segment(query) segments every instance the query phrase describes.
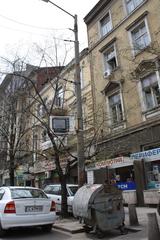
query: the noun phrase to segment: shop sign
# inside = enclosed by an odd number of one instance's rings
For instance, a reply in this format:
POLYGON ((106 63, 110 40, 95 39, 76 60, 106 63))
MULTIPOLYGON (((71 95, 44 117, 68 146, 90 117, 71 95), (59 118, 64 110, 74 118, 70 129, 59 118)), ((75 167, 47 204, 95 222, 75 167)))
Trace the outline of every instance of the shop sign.
POLYGON ((135 190, 136 189, 136 185, 135 182, 131 181, 133 182, 120 182, 116 183, 116 185, 119 189, 124 190, 135 190))
POLYGON ((157 149, 153 149, 141 152, 134 153, 130 155, 130 158, 133 160, 147 159, 156 160, 160 159, 160 148, 155 148, 157 149))
POLYGON ((147 188, 150 189, 160 189, 160 182, 152 181, 151 181, 147 184, 147 188))
POLYGON ((95 165, 96 168, 101 168, 106 167, 113 168, 117 168, 125 166, 132 165, 133 163, 130 158, 126 157, 125 157, 121 156, 123 157, 118 157, 113 159, 109 159, 102 161, 96 162, 95 165))

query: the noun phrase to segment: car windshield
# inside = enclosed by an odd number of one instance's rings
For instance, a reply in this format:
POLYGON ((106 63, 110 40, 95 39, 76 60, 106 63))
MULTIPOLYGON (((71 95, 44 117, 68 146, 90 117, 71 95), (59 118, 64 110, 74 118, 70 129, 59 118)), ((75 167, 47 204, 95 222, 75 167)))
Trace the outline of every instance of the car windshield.
POLYGON ((17 189, 11 189, 11 195, 13 199, 28 198, 48 198, 44 192, 38 189, 31 189, 27 188, 29 189, 15 188, 17 189))
POLYGON ((73 196, 74 196, 78 189, 78 186, 69 186, 70 192, 72 197, 73 196))

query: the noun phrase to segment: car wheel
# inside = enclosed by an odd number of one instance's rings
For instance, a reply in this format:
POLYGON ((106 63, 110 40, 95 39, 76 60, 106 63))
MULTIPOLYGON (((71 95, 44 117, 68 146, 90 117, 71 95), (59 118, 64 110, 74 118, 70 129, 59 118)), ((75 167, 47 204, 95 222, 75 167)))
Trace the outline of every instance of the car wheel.
POLYGON ((1 224, 0 227, 0 237, 3 237, 5 234, 5 230, 2 229, 1 224))
POLYGON ((52 228, 52 224, 47 224, 49 225, 43 225, 42 227, 42 231, 47 232, 51 232, 52 228))

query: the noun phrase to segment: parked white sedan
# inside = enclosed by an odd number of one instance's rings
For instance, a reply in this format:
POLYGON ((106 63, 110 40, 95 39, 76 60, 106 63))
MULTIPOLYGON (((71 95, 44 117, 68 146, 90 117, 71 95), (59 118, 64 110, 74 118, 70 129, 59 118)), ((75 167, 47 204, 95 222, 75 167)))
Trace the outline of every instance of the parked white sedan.
MULTIPOLYGON (((55 201, 56 205, 56 212, 60 212, 61 210, 61 185, 59 184, 50 184, 52 185, 47 185, 44 189, 44 191, 47 195, 49 197, 54 201, 55 201)), ((78 185, 72 184, 67 184, 67 198, 68 212, 72 213, 72 204, 74 197, 74 196, 78 189, 78 185)))
POLYGON ((4 235, 6 229, 21 227, 30 227, 30 226, 34 227, 41 226, 44 231, 48 232, 52 230, 52 225, 55 221, 57 217, 55 213, 55 202, 49 198, 47 196, 43 191, 37 188, 29 187, 0 187, 0 236, 4 235))

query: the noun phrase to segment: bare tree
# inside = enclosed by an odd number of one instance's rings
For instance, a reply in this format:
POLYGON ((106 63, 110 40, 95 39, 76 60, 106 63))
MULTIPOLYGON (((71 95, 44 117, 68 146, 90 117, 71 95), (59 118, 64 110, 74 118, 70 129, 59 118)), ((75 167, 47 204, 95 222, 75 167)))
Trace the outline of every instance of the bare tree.
MULTIPOLYGON (((44 131, 51 143, 50 151, 43 151, 39 146, 37 149, 33 148, 33 142, 30 140, 30 148, 27 149, 28 153, 38 154, 38 156, 42 155, 54 162, 61 184, 62 194, 62 215, 67 216, 67 190, 66 188, 67 178, 73 165, 77 162, 77 156, 75 148, 71 145, 64 143, 65 139, 70 137, 69 132, 64 134, 60 134, 55 130, 51 124, 51 117, 56 115, 61 116, 65 116, 69 114, 68 107, 65 100, 65 95, 68 90, 66 85, 69 81, 73 86, 74 90, 74 79, 60 77, 63 66, 50 67, 43 67, 39 66, 37 67, 29 66, 29 70, 23 68, 25 67, 24 60, 20 61, 10 62, 13 67, 13 71, 12 75, 15 79, 19 80, 20 86, 13 91, 12 92, 13 97, 17 97, 17 105, 20 107, 14 109, 14 114, 17 116, 19 108, 25 103, 25 105, 22 112, 21 121, 25 128, 24 134, 21 134, 18 142, 19 146, 23 143, 22 139, 26 140, 28 138, 34 138, 33 133, 34 131, 38 136, 37 142, 40 142, 44 131), (61 161, 62 156, 67 158, 65 168, 61 161), (49 88, 49 94, 48 99, 46 92, 49 88), (15 62, 18 69, 18 71, 15 71, 15 62), (30 119, 29 124, 24 122, 29 119, 30 119), (23 96, 23 101, 19 96, 23 96), (62 89, 61 93, 58 91, 62 89), (59 95, 59 94, 61 94, 61 100, 59 95)), ((93 146, 95 146, 100 132, 100 127, 96 130, 92 124, 89 132, 85 133, 90 135, 90 137, 86 138, 85 147, 85 159, 88 160, 94 157, 98 152, 96 147, 93 151, 93 146)), ((40 66, 42 62, 47 64, 49 58, 50 63, 53 62, 53 66, 58 62, 58 57, 56 54, 56 61, 52 61, 52 58, 41 49, 38 49, 42 55, 40 62, 40 66)), ((16 164, 15 157, 10 162, 12 169, 12 176, 14 175, 14 171, 16 164)), ((17 140, 16 134, 17 134, 16 128, 20 117, 18 117, 13 128, 15 131, 15 135, 14 139, 17 140)), ((11 123, 9 122, 6 128, 8 132, 6 135, 11 132, 11 123)), ((8 151, 12 153, 13 146, 8 144, 8 151)), ((16 151, 23 152, 24 150, 22 146, 21 149, 16 148, 13 157, 16 151)), ((10 105, 12 112, 15 106, 10 105)), ((4 98, 8 98, 5 92, 4 98)), ((76 130, 74 133, 74 137, 76 137, 76 130)), ((11 117, 8 111, 9 118, 11 117)), ((14 99, 12 103, 15 103, 14 99)), ((40 157, 38 159, 40 162, 40 157)))
POLYGON ((24 88, 23 82, 21 78, 15 78, 14 74, 8 74, 1 85, 0 90, 1 99, 0 110, 0 133, 1 153, 3 153, 4 170, 9 168, 10 185, 15 185, 15 179, 14 172, 17 166, 18 162, 22 157, 25 153, 27 151, 26 146, 25 138, 28 130, 26 123, 27 118, 26 117, 27 112, 25 110, 25 101, 23 93, 24 91, 23 86, 24 88))

